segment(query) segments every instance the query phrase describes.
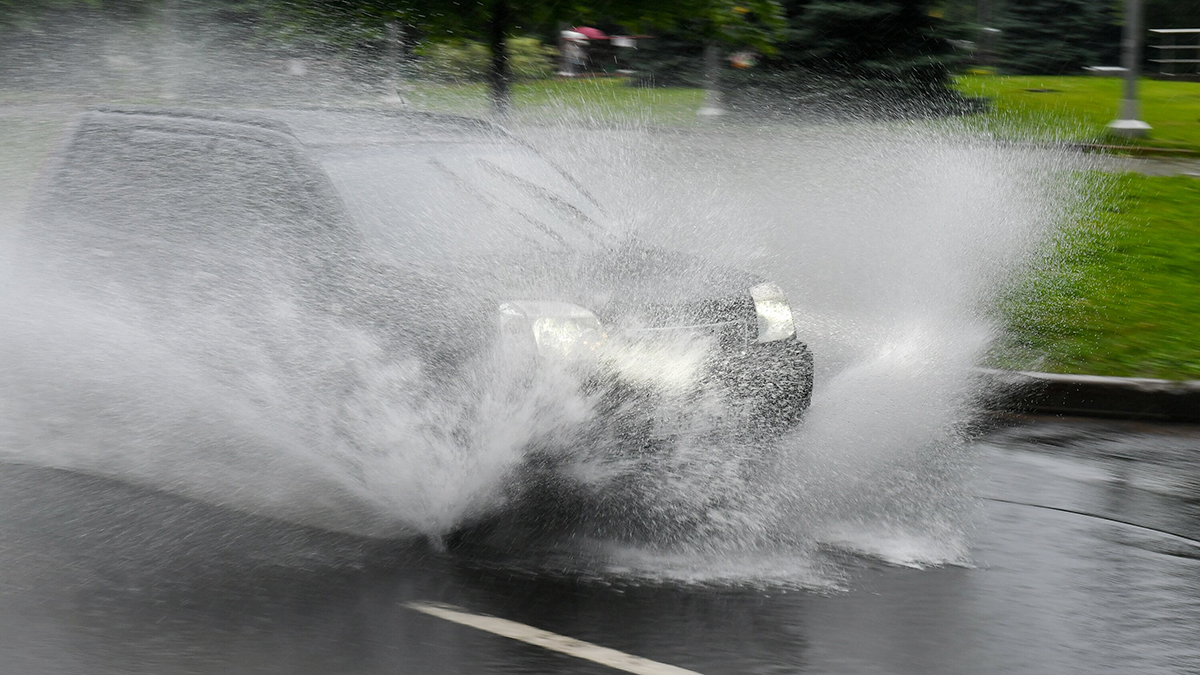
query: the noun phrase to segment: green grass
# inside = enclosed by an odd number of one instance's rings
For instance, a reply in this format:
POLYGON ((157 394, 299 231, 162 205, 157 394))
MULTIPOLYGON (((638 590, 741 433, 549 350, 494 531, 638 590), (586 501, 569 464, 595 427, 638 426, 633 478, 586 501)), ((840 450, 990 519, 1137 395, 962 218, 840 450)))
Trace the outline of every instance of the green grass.
POLYGON ((1065 229, 1057 247, 1023 285, 1007 297, 1003 307, 1010 326, 1011 339, 999 360, 1002 366, 1013 354, 1040 355, 1045 361, 1024 364, 1055 372, 1200 380, 1200 235, 1200 181, 1188 177, 1165 178, 1127 174, 1097 180, 1099 202, 1091 214, 1081 217, 1065 229))
MULTIPOLYGON (((1010 76, 964 75, 956 78, 957 89, 967 95, 990 97, 994 103, 992 112, 977 119, 986 127, 1008 137, 1097 142, 1117 141, 1107 134, 1105 125, 1116 116, 1124 82, 1117 78, 1086 76, 1010 76)), ((1200 83, 1160 81, 1143 79, 1139 83, 1139 95, 1142 102, 1143 118, 1153 127, 1149 137, 1132 144, 1151 147, 1200 150, 1200 83)))
MULTIPOLYGON (((1091 211, 1067 225, 1053 251, 1019 288, 1006 298, 1002 308, 1010 328, 1010 338, 997 353, 998 365, 1034 367, 1055 372, 1200 380, 1200 181, 1190 177, 1166 178, 1131 175, 1091 179, 1097 182, 1091 211)), ((1107 135, 1105 125, 1114 118, 1124 85, 1120 79, 1085 76, 1007 76, 967 75, 956 78, 957 87, 965 94, 992 98, 993 110, 968 121, 1005 138, 1130 143, 1107 135)), ((1133 145, 1200 151, 1200 83, 1142 80, 1139 86, 1144 118, 1153 128, 1150 136, 1133 145)))
MULTIPOLYGON (((971 122, 1007 138, 1128 143, 1108 136, 1105 126, 1115 117, 1124 86, 1121 79, 1086 76, 1012 76, 962 75, 955 79, 957 89, 970 96, 986 96, 993 100, 992 112, 974 117, 971 122)), ((513 113, 518 120, 567 119, 608 122, 636 121, 660 125, 686 126, 697 123, 696 111, 703 103, 704 91, 692 88, 641 88, 627 86, 625 78, 547 79, 513 85, 513 113)), ((1153 127, 1150 137, 1132 144, 1151 147, 1200 150, 1200 83, 1141 80, 1140 87, 1144 117, 1153 127)), ((486 87, 482 84, 420 84, 411 84, 407 96, 419 109, 482 116, 488 113, 486 87)))
MULTIPOLYGON (((513 114, 518 120, 529 121, 538 119, 610 122, 640 122, 661 125, 690 125, 696 122, 696 113, 704 98, 704 90, 685 88, 647 88, 628 86, 626 78, 607 78, 553 79, 514 84, 512 91, 513 114)), ((412 104, 419 108, 431 111, 480 116, 486 115, 489 109, 486 86, 482 84, 439 84, 421 83, 411 85, 406 94, 412 104)))

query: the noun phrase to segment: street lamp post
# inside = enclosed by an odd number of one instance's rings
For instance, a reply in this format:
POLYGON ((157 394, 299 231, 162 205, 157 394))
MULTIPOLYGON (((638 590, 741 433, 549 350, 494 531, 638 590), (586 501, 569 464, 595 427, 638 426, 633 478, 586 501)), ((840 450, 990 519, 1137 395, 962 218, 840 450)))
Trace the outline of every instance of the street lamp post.
POLYGON ((1123 51, 1123 65, 1125 69, 1125 87, 1119 117, 1108 124, 1108 128, 1112 133, 1129 138, 1138 138, 1146 136, 1151 127, 1144 121, 1140 119, 1140 105, 1137 99, 1137 82, 1140 70, 1141 57, 1140 50, 1141 34, 1142 0, 1125 0, 1125 16, 1122 45, 1123 51))
POLYGON ((703 105, 697 112, 698 117, 715 117, 725 115, 725 110, 722 104, 720 92, 720 49, 715 43, 709 42, 704 48, 704 64, 705 98, 703 105))

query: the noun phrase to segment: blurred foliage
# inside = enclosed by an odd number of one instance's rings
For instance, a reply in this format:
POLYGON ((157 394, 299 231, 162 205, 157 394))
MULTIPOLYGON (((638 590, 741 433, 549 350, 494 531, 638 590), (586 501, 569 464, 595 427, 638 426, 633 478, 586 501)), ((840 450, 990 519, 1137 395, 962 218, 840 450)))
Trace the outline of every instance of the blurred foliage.
POLYGON ((754 68, 742 70, 727 69, 723 76, 725 88, 734 94, 730 101, 752 103, 756 101, 790 101, 792 106, 836 114, 901 114, 915 102, 951 104, 944 111, 959 110, 961 102, 949 89, 950 75, 961 57, 948 41, 962 30, 960 25, 939 17, 933 0, 784 0, 786 27, 774 50, 754 68))
POLYGON ((102 12, 110 16, 133 15, 144 14, 150 11, 158 11, 166 0, 0 0, 0 29, 27 31, 36 30, 40 21, 57 19, 69 13, 83 11, 102 12))
MULTIPOLYGON (((427 40, 416 48, 415 53, 421 58, 421 71, 436 80, 445 81, 484 81, 491 64, 491 56, 487 45, 477 41, 460 39, 427 40)), ((515 37, 508 40, 510 65, 514 76, 517 80, 544 79, 554 74, 558 49, 544 44, 536 37, 515 37)))
POLYGON ((1148 28, 1200 28, 1200 0, 1145 0, 1144 4, 1145 18, 1144 25, 1148 28))
POLYGON ((787 26, 786 17, 782 4, 774 0, 709 0, 697 4, 697 13, 680 14, 676 23, 683 22, 694 26, 697 19, 703 22, 701 33, 707 40, 719 42, 731 47, 755 49, 767 55, 776 53, 775 43, 782 38, 787 26))
POLYGON ((1021 74, 1075 74, 1085 66, 1099 65, 1104 46, 1112 44, 1113 35, 1107 29, 1115 24, 1118 16, 1111 4, 1094 0, 1008 0, 994 23, 1002 32, 997 43, 997 54, 1004 71, 1021 74))
POLYGON ((944 87, 958 58, 947 40, 954 26, 936 15, 932 0, 790 0, 789 5, 789 30, 787 39, 780 47, 781 57, 777 64, 784 67, 798 66, 818 73, 852 79, 888 82, 919 90, 938 90, 944 87))
MULTIPOLYGON (((305 36, 341 40, 349 38, 368 41, 382 38, 387 22, 397 22, 423 37, 455 39, 483 39, 487 33, 496 2, 457 2, 453 0, 225 0, 229 4, 254 15, 266 25, 295 37, 305 36)), ((769 49, 775 31, 783 28, 778 3, 773 0, 687 0, 681 2, 620 0, 601 0, 591 3, 538 2, 534 0, 506 0, 510 32, 541 36, 546 42, 555 39, 560 24, 581 25, 618 24, 636 30, 648 27, 670 27, 678 21, 702 21, 706 37, 769 49)))
POLYGON ((700 87, 705 85, 703 57, 705 45, 718 44, 728 51, 749 50, 768 55, 778 54, 778 44, 785 38, 789 26, 784 3, 773 0, 740 1, 736 0, 704 0, 690 3, 690 7, 670 12, 646 12, 615 15, 625 17, 624 26, 633 31, 652 35, 653 39, 641 41, 628 61, 639 74, 632 82, 639 85, 700 87))
POLYGON ((628 61, 637 74, 630 82, 640 86, 677 87, 693 87, 700 88, 705 85, 703 55, 705 42, 683 22, 677 22, 672 29, 652 29, 653 38, 641 41, 628 61))
POLYGON ((421 72, 441 81, 483 81, 490 65, 490 54, 487 45, 476 41, 463 39, 428 40, 415 50, 421 61, 421 72))
POLYGON ((603 24, 610 28, 680 30, 680 25, 698 40, 752 48, 770 54, 785 24, 777 0, 598 0, 593 3, 566 3, 531 0, 497 0, 463 3, 452 0, 235 0, 255 15, 263 31, 294 40, 316 41, 341 47, 387 49, 397 33, 403 35, 406 48, 429 41, 430 45, 419 49, 438 60, 430 67, 446 75, 456 71, 475 79, 479 52, 469 41, 486 41, 490 62, 486 72, 499 108, 506 106, 506 83, 513 74, 520 78, 540 69, 537 59, 509 43, 511 34, 535 35, 556 43, 560 27, 571 25, 603 24))
POLYGON ((932 11, 940 17, 950 22, 977 27, 980 21, 981 0, 941 0, 935 3, 932 11))
MULTIPOLYGON (((940 0, 935 11, 967 28, 960 38, 980 43, 985 37, 978 31, 985 26, 1005 30, 993 40, 1002 70, 1012 73, 1045 74, 1069 73, 1087 65, 1117 65, 1120 60, 1120 46, 1125 0, 940 0)), ((1200 0, 1144 0, 1144 27, 1149 28, 1200 28, 1200 0)), ((1147 35, 1151 45, 1157 39, 1147 35)))
POLYGON ((100 0, 0 0, 0 24, 7 25, 21 24, 39 16, 48 10, 70 8, 78 6, 94 6, 100 0))
POLYGON ((508 42, 510 65, 514 75, 518 80, 541 79, 552 76, 556 70, 556 60, 558 56, 558 48, 543 44, 537 37, 511 37, 508 42))
POLYGON ((613 33, 628 32, 661 35, 677 35, 699 43, 720 43, 732 48, 751 48, 770 54, 787 26, 782 3, 775 0, 681 0, 674 2, 663 0, 597 0, 590 5, 579 3, 562 15, 562 19, 573 25, 592 25, 613 33))
MULTIPOLYGON (((300 50, 333 50, 353 54, 364 64, 377 59, 381 68, 397 69, 407 55, 423 56, 438 77, 479 78, 480 42, 490 50, 496 37, 490 26, 497 15, 502 18, 504 42, 513 36, 539 37, 546 44, 555 44, 560 28, 590 24, 613 34, 651 34, 657 38, 640 43, 635 65, 657 84, 700 85, 703 45, 719 44, 724 51, 758 54, 760 80, 810 82, 816 77, 869 81, 889 84, 901 90, 941 88, 953 56, 944 41, 947 23, 930 15, 935 0, 579 0, 568 3, 533 0, 494 0, 467 2, 452 0, 0 0, 6 6, 22 5, 21 16, 35 16, 46 8, 96 7, 122 4, 154 9, 171 6, 199 8, 244 27, 252 27, 261 40, 300 50)), ((517 38, 506 50, 517 77, 538 77, 544 70, 536 47, 517 38)), ((725 84, 739 87, 750 80, 744 73, 731 73, 725 84)))
MULTIPOLYGON (((684 25, 699 38, 770 51, 784 26, 780 4, 774 0, 686 0, 671 2, 664 0, 600 0, 590 3, 538 2, 534 0, 507 0, 508 32, 539 36, 548 42, 555 42, 560 25, 591 25, 612 28, 620 26, 632 31, 671 30, 684 25)), ((314 36, 342 41, 349 39, 368 41, 382 39, 387 22, 396 22, 420 37, 454 39, 482 39, 486 37, 496 2, 457 2, 453 0, 228 0, 257 15, 267 26, 293 37, 314 36)))

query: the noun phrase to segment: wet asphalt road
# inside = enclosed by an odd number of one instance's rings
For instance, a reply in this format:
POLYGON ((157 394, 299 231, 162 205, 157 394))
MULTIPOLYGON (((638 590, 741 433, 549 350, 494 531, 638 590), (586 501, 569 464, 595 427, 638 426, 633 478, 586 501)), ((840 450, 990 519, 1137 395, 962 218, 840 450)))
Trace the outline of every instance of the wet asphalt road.
POLYGON ((1200 429, 1029 420, 988 434, 980 443, 978 485, 983 513, 972 541, 975 566, 909 570, 866 559, 849 562, 845 590, 821 591, 624 585, 520 573, 433 551, 422 543, 378 544, 283 526, 87 476, 13 465, 0 470, 0 673, 286 673, 290 675, 355 673, 612 673, 610 668, 421 614, 403 604, 415 600, 445 602, 703 673, 1200 673, 1200 544, 1200 486, 1200 429))

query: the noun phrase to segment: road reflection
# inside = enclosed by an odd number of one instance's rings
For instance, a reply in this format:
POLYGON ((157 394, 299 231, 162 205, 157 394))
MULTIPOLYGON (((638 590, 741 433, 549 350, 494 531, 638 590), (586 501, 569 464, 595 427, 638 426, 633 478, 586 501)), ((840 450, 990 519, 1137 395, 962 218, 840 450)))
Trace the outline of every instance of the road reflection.
POLYGON ((1200 468, 1195 464, 1198 430, 1039 421, 996 431, 981 439, 977 493, 1005 501, 982 500, 973 553, 975 566, 919 570, 893 567, 868 559, 847 559, 845 592, 632 584, 525 573, 437 552, 422 542, 378 543, 295 528, 95 478, 31 467, 5 466, 0 477, 0 671, 51 673, 474 673, 613 672, 604 667, 421 614, 403 606, 416 599, 449 603, 703 673, 906 673, 1195 672, 1200 666, 1200 550, 1187 541, 1200 535, 1200 468))

